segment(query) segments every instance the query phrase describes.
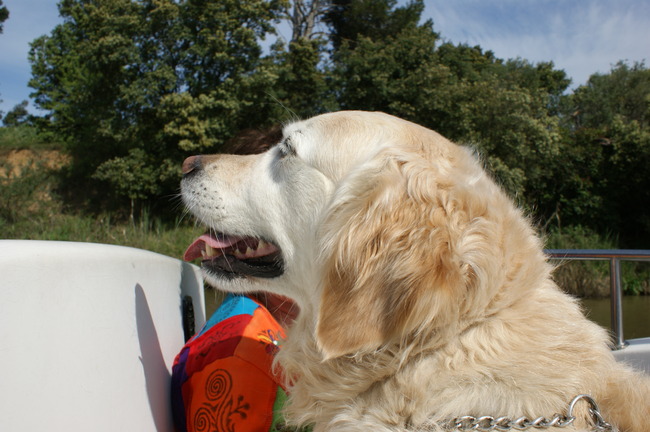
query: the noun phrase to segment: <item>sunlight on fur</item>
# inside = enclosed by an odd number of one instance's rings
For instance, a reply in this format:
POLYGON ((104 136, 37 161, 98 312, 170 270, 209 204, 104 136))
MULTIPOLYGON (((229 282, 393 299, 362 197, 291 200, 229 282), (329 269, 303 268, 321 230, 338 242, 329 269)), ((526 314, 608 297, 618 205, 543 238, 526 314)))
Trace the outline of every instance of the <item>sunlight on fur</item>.
MULTIPOLYGON (((386 114, 342 111, 288 124, 278 145, 257 156, 214 156, 198 175, 183 181, 183 199, 198 219, 216 232, 266 239, 282 251, 283 273, 276 277, 225 277, 217 271, 206 271, 206 280, 220 289, 237 292, 268 291, 295 299, 301 311, 275 361, 288 380, 290 399, 285 413, 292 424, 315 425, 315 431, 391 431, 444 430, 450 420, 459 416, 551 417, 556 413, 564 413, 573 397, 586 392, 598 402, 605 419, 622 431, 650 431, 650 378, 613 360, 606 331, 586 319, 576 301, 555 286, 540 240, 528 220, 484 170, 472 151, 451 142, 435 132, 386 114)), ((584 405, 570 430, 592 431, 591 417, 584 405)))

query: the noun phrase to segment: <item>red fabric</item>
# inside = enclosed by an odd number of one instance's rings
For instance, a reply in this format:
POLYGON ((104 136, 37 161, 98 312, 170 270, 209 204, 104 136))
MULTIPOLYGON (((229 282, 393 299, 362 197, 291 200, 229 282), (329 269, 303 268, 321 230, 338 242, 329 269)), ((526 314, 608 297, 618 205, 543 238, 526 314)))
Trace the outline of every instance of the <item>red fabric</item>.
POLYGON ((253 314, 243 313, 228 316, 189 341, 175 360, 173 368, 172 387, 175 420, 177 429, 181 432, 220 431, 269 431, 273 422, 273 410, 281 380, 272 373, 272 362, 280 339, 285 337, 281 327, 264 307, 246 297, 233 300, 246 305, 253 314))

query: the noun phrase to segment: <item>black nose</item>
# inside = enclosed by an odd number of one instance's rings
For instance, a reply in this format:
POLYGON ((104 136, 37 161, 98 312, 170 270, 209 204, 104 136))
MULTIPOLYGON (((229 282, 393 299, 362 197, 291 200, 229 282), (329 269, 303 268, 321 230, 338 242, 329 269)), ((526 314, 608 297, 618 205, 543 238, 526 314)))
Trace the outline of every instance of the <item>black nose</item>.
POLYGON ((182 168, 182 173, 184 178, 189 176, 201 170, 203 166, 201 159, 201 156, 190 156, 183 161, 182 168))

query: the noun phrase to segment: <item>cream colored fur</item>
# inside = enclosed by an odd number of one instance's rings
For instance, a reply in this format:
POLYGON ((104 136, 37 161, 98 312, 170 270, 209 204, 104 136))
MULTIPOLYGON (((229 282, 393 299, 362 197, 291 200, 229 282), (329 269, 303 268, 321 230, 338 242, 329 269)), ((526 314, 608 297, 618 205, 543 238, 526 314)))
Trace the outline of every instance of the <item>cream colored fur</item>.
MULTIPOLYGON (((222 289, 239 292, 265 290, 295 298, 302 310, 276 360, 290 381, 290 400, 285 414, 295 424, 314 424, 316 431, 372 431, 439 430, 439 424, 458 416, 552 417, 556 413, 565 413, 570 399, 585 392, 599 402, 604 418, 623 431, 650 431, 650 379, 614 361, 605 331, 585 318, 576 302, 555 286, 538 237, 522 213, 485 173, 471 150, 455 145, 433 131, 382 113, 338 112, 286 125, 282 143, 260 156, 216 156, 207 168, 202 192, 192 186, 183 191, 190 209, 206 224, 219 231, 243 235, 258 235, 274 242, 282 249, 286 264, 285 275, 267 280, 250 278, 224 281, 208 275, 207 280, 222 289)), ((574 430, 592 430, 585 404, 581 404, 574 430)))

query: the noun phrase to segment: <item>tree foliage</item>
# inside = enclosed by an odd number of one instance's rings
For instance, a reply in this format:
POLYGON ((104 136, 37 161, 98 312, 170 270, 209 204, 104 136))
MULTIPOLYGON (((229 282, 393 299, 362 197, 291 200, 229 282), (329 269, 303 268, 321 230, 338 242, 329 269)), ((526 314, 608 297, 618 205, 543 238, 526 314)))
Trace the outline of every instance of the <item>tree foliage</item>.
MULTIPOLYGON (((589 215, 590 223, 600 231, 611 229, 620 236, 623 244, 628 245, 647 244, 650 239, 650 216, 648 212, 650 201, 650 70, 642 63, 628 64, 620 61, 608 74, 593 74, 585 85, 578 88, 567 100, 566 128, 570 130, 571 144, 577 152, 582 152, 585 156, 573 167, 581 174, 586 195, 593 203, 594 211, 589 215)), ((569 221, 576 223, 580 214, 573 215, 575 206, 581 202, 577 200, 566 203, 567 211, 574 218, 569 221)))
POLYGON ((29 123, 31 119, 31 116, 27 110, 28 102, 26 99, 19 104, 15 105, 5 116, 3 120, 3 124, 7 127, 17 126, 29 123))
MULTIPOLYGON (((9 13, 8 9, 4 6, 3 7, 3 2, 4 1, 0 0, 0 34, 4 33, 3 32, 3 24, 9 17, 9 13)), ((3 111, 0 111, 0 119, 1 119, 3 115, 3 111)), ((1 99, 0 102, 2 101, 1 99)))
MULTIPOLYGON (((477 148, 494 174, 514 196, 529 196, 528 192, 550 176, 544 168, 559 152, 559 136, 557 132, 557 118, 551 115, 548 108, 569 83, 563 72, 553 70, 552 63, 534 66, 522 61, 503 62, 479 47, 455 46, 447 43, 438 46, 439 38, 430 21, 420 24, 421 2, 412 2, 400 8, 395 8, 396 2, 387 0, 382 2, 343 2, 327 16, 335 37, 333 59, 335 65, 333 71, 340 107, 385 111, 434 129, 455 140, 473 145, 477 148)), ((537 200, 529 199, 528 206, 538 206, 537 200)))
POLYGON ((2 34, 3 30, 3 24, 9 17, 9 10, 3 5, 3 1, 1 0, 0 1, 0 34, 2 34))
POLYGON ((264 122, 268 96, 264 90, 272 85, 274 75, 260 66, 261 49, 257 40, 273 31, 273 24, 284 4, 275 0, 225 0, 217 2, 205 0, 61 0, 59 10, 64 22, 47 35, 33 41, 30 53, 33 77, 31 81, 37 106, 49 112, 48 127, 67 143, 77 176, 84 179, 101 178, 118 189, 132 168, 153 162, 151 169, 138 175, 145 184, 136 195, 139 199, 172 187, 179 169, 169 170, 187 152, 214 151, 239 129, 264 122), (143 154, 152 160, 142 160, 143 154))
POLYGON ((235 133, 337 109, 381 110, 427 126, 456 141, 473 146, 494 176, 543 226, 584 225, 601 232, 619 234, 624 246, 641 246, 650 239, 650 221, 648 216, 650 151, 650 73, 643 63, 616 65, 610 73, 593 75, 587 84, 569 93, 569 77, 550 62, 533 64, 523 59, 500 59, 483 47, 444 43, 431 21, 422 21, 423 0, 399 3, 395 0, 183 0, 63 0, 58 4, 64 21, 49 34, 31 43, 32 83, 36 105, 50 113, 42 122, 59 141, 65 141, 75 164, 76 179, 107 182, 112 192, 133 202, 150 200, 177 190, 178 164, 188 154, 218 151, 235 133), (281 18, 292 25, 291 40, 261 45, 281 18))
MULTIPOLYGON (((363 37, 378 41, 397 35, 405 28, 417 26, 424 8, 423 0, 414 0, 404 6, 396 7, 397 0, 333 0, 329 9, 324 18, 325 23, 330 27, 330 38, 334 51, 339 50, 345 43, 353 50, 359 38, 363 37)), ((432 25, 429 21, 426 26, 432 25)))

